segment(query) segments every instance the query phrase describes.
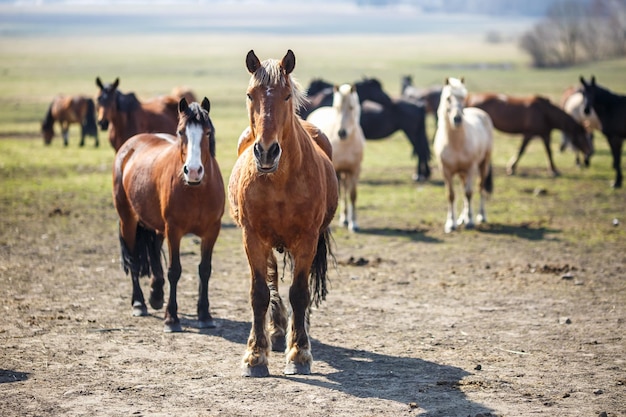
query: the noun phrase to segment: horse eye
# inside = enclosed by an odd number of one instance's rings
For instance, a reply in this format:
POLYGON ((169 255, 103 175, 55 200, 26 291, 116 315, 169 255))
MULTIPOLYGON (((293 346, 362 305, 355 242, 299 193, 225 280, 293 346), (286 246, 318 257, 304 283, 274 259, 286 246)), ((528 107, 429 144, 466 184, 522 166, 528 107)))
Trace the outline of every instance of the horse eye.
POLYGON ((291 94, 287 94, 289 95, 285 98, 285 101, 287 101, 291 98, 291 94))
POLYGON ((252 101, 253 99, 251 95, 250 94, 246 94, 248 100, 252 101))
POLYGON ((185 135, 185 131, 183 130, 179 130, 178 133, 179 136, 183 136, 185 135))

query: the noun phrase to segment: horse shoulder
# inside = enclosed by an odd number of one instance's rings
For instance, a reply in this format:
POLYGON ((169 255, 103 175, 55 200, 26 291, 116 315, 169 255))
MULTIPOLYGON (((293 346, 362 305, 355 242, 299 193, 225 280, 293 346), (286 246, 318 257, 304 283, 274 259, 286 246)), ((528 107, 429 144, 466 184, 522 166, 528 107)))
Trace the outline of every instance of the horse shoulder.
POLYGON ((252 134, 250 127, 248 125, 240 135, 237 144, 237 156, 239 156, 254 142, 254 138, 252 134))

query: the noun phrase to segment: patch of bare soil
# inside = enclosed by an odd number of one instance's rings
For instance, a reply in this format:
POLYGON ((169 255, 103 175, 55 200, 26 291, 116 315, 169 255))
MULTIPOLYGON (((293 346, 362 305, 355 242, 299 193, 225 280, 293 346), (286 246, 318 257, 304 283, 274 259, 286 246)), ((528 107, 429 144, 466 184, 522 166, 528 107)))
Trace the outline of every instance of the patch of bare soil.
MULTIPOLYGON (((162 311, 151 311, 148 317, 131 317, 131 284, 120 268, 116 221, 110 202, 102 202, 100 223, 92 224, 94 216, 64 207, 48 207, 2 224, 0 236, 0 284, 3 318, 0 328, 0 415, 5 416, 372 416, 626 416, 626 344, 623 327, 626 319, 625 258, 624 246, 589 251, 547 235, 535 240, 531 225, 490 227, 443 236, 439 225, 406 231, 391 227, 383 233, 363 221, 360 235, 335 232, 336 267, 331 270, 328 300, 312 312, 311 332, 314 361, 311 376, 283 376, 284 354, 272 354, 268 379, 241 378, 240 364, 250 327, 248 267, 240 245, 240 233, 227 218, 215 251, 210 290, 211 310, 219 327, 201 331, 196 325, 198 243, 186 237, 178 302, 185 332, 174 334, 163 333, 162 311)), ((280 292, 286 294, 290 279, 288 270, 280 292)))

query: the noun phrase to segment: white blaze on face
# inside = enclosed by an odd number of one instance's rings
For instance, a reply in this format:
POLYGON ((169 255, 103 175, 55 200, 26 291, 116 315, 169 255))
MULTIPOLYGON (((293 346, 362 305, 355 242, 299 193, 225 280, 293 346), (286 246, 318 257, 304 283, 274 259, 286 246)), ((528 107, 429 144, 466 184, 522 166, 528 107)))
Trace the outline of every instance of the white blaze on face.
POLYGON ((201 155, 201 143, 204 132, 201 126, 196 124, 189 124, 186 129, 187 141, 187 153, 184 168, 184 176, 186 181, 190 183, 197 183, 201 181, 204 173, 203 171, 201 155))

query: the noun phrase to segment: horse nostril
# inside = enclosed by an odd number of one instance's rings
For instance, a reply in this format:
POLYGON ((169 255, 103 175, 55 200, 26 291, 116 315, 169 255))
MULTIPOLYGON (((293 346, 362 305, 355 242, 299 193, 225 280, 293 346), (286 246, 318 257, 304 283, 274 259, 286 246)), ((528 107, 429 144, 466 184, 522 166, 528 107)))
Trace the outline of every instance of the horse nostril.
POLYGON ((462 120, 461 116, 457 116, 459 115, 455 116, 453 120, 456 125, 460 124, 462 120))
POLYGON ((186 165, 183 167, 183 171, 186 176, 187 174, 188 176, 189 172, 187 165, 186 165))
POLYGON ((255 143, 253 149, 254 154, 257 159, 260 159, 263 152, 259 143, 255 143))
POLYGON ((347 134, 346 130, 342 128, 338 131, 338 135, 340 139, 345 139, 347 135, 347 134))
POLYGON ((202 175, 203 173, 203 167, 201 166, 199 166, 198 171, 198 175, 202 175))
POLYGON ((280 148, 279 144, 275 142, 270 147, 267 152, 268 159, 270 160, 274 160, 280 153, 280 148))

